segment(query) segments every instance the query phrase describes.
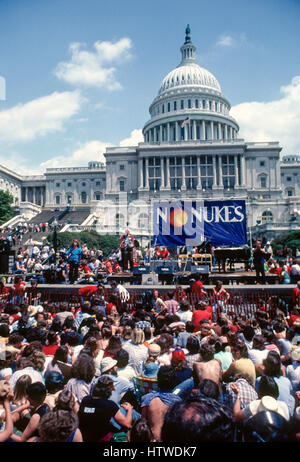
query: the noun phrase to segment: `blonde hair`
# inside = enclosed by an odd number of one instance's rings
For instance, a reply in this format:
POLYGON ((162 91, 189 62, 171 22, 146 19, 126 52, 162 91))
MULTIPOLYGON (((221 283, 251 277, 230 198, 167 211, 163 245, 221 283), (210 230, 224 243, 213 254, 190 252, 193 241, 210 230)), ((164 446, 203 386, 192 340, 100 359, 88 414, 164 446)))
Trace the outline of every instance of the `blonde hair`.
POLYGON ((131 339, 133 343, 137 345, 142 344, 144 343, 145 339, 144 331, 142 329, 136 328, 134 330, 133 328, 131 339))
POLYGON ((13 402, 16 404, 25 400, 27 396, 27 392, 26 391, 28 386, 32 383, 32 379, 31 378, 28 374, 23 374, 25 375, 20 376, 15 385, 14 390, 14 395, 13 402))

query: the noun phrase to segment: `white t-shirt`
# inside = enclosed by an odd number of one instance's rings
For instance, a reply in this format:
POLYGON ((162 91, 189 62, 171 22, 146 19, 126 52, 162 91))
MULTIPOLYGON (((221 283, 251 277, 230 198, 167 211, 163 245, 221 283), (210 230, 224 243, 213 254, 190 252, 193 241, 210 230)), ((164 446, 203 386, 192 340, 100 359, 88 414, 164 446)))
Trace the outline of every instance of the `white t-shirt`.
POLYGON ((248 355, 249 359, 251 359, 254 364, 262 364, 264 359, 266 359, 270 350, 268 350, 264 349, 264 350, 251 349, 249 350, 248 351, 248 355))
POLYGON ((186 323, 187 321, 191 321, 192 319, 193 314, 190 310, 184 311, 179 310, 179 311, 176 312, 176 316, 179 316, 181 321, 186 323))

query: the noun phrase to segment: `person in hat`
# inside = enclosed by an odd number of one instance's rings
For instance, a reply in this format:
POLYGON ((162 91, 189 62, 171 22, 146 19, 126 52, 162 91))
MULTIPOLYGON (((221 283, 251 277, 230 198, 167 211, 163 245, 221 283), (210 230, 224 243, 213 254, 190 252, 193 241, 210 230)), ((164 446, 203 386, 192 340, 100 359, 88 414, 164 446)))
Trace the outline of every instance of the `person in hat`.
POLYGON ((241 409, 241 397, 238 383, 231 384, 231 388, 236 394, 236 400, 233 409, 233 413, 235 421, 247 420, 262 411, 271 411, 280 414, 287 421, 291 420, 289 410, 285 402, 278 400, 279 394, 279 390, 274 378, 267 376, 262 376, 257 392, 258 396, 258 400, 253 400, 245 408, 241 409))
MULTIPOLYGON (((121 398, 124 394, 131 392, 134 393, 134 386, 133 382, 129 381, 118 376, 118 361, 110 357, 106 357, 101 360, 100 369, 101 377, 105 376, 109 376, 113 382, 114 387, 112 391, 110 399, 120 406, 121 398)), ((94 380, 92 387, 93 388, 99 379, 94 380)))
POLYGON ((175 386, 184 381, 191 378, 192 376, 192 370, 189 366, 188 368, 187 362, 185 358, 185 354, 184 350, 179 347, 175 347, 177 348, 172 352, 171 364, 173 367, 175 371, 176 377, 176 381, 175 386))
MULTIPOLYGON (((104 375, 99 378, 92 391, 91 396, 87 396, 83 399, 78 413, 79 419, 79 428, 82 434, 84 442, 108 442, 119 429, 114 426, 111 421, 113 418, 123 429, 130 429, 132 421, 132 406, 127 402, 120 405, 126 410, 126 416, 123 415, 118 405, 111 399, 112 393, 115 390, 113 378, 108 375, 104 375)), ((103 372, 108 372, 111 365, 106 361, 103 367, 103 372)), ((105 360, 110 360, 116 362, 111 358, 105 358, 105 360)))
POLYGON ((292 360, 292 364, 288 365, 286 369, 286 376, 290 381, 292 385, 294 394, 300 391, 300 347, 298 346, 293 348, 292 347, 291 353, 290 351, 289 355, 292 360))
POLYGON ((148 356, 147 360, 143 363, 142 370, 142 376, 148 378, 156 378, 157 376, 158 371, 161 364, 157 359, 160 356, 161 352, 161 347, 156 343, 151 343, 148 348, 148 356))

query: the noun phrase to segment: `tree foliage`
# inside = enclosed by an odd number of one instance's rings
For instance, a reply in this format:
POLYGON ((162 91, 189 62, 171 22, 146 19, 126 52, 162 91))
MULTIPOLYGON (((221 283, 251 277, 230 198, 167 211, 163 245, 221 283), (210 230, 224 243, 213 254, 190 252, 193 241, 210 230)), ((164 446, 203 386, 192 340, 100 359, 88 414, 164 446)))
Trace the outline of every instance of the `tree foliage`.
POLYGON ((281 234, 281 235, 276 238, 272 241, 272 246, 273 250, 282 250, 286 246, 290 249, 292 250, 293 254, 295 254, 296 248, 300 249, 300 229, 298 230, 294 230, 288 233, 281 234))
POLYGON ((1 225, 11 219, 14 215, 15 210, 13 206, 12 207, 13 201, 13 196, 7 191, 0 190, 0 225, 1 225))
MULTIPOLYGON (((93 230, 90 231, 70 232, 57 233, 57 249, 64 247, 68 249, 74 239, 77 239, 82 244, 86 244, 89 249, 95 248, 99 249, 103 251, 104 256, 107 256, 109 252, 113 249, 117 249, 120 241, 120 237, 116 235, 101 235, 93 230)), ((54 232, 47 237, 48 242, 53 245, 53 238, 54 232)))

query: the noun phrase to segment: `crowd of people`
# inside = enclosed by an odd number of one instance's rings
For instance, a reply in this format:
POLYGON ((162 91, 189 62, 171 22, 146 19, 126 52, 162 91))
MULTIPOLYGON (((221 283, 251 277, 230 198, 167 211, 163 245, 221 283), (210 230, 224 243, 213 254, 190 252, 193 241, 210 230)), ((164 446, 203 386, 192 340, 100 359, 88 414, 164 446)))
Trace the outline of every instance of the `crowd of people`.
MULTIPOLYGON (((66 303, 35 302, 34 296, 17 305, 12 300, 1 307, 0 328, 0 442, 161 442, 166 443, 185 442, 300 441, 300 282, 293 292, 293 311, 282 310, 279 306, 271 312, 262 305, 258 305, 251 316, 242 314, 231 317, 223 309, 223 305, 210 306, 203 296, 192 306, 185 290, 178 286, 164 297, 156 290, 130 305, 128 290, 115 282, 107 292, 100 284, 81 287, 82 302, 78 305, 66 303)), ((228 292, 220 284, 215 287, 214 299, 226 301, 228 292)), ((206 294, 200 281, 194 281, 194 290, 206 294)))

